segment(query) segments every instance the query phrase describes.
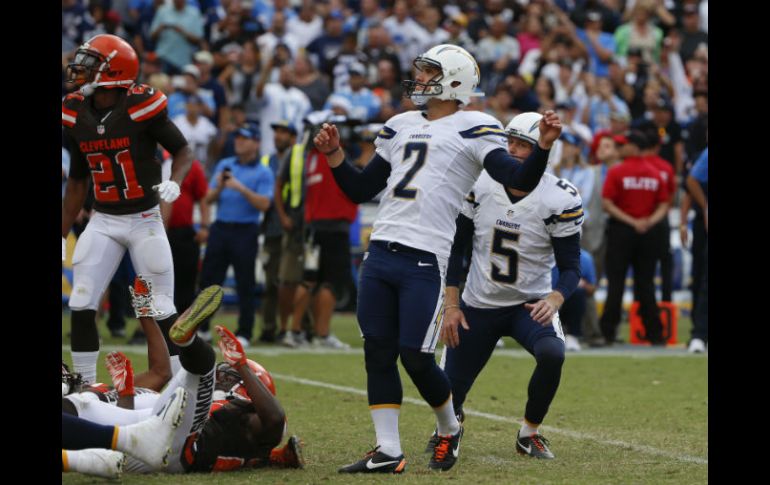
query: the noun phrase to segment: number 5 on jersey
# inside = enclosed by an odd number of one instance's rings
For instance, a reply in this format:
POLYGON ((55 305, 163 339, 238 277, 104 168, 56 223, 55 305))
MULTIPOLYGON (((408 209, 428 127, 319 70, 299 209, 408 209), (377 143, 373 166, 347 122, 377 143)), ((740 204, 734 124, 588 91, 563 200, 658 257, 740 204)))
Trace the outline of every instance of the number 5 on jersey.
POLYGON ((421 142, 411 142, 406 144, 404 151, 404 157, 402 163, 411 163, 413 158, 415 160, 413 165, 395 187, 393 191, 394 197, 405 199, 415 199, 418 189, 416 188, 409 188, 408 184, 424 164, 426 160, 427 151, 428 147, 427 143, 421 142))
MULTIPOLYGON (((116 182, 112 162, 109 157, 102 153, 94 153, 86 155, 90 167, 94 186, 94 196, 97 201, 102 202, 116 202, 121 198, 116 182)), ((123 194, 122 199, 132 199, 144 197, 144 190, 138 183, 136 177, 133 160, 128 150, 124 150, 116 154, 115 158, 122 172, 126 187, 122 190, 123 194)))

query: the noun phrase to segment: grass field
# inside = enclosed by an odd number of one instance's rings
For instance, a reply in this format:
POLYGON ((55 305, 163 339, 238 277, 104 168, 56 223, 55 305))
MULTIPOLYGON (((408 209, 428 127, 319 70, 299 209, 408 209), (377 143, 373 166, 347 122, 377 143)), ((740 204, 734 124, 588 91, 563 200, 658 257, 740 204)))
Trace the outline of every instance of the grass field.
MULTIPOLYGON (((511 340, 506 338, 506 348, 496 351, 466 400, 466 429, 459 463, 440 477, 458 484, 510 483, 525 484, 700 484, 708 482, 708 356, 687 354, 682 345, 669 349, 621 348, 590 350, 566 356, 561 384, 542 429, 557 459, 543 462, 516 455, 514 441, 524 409, 528 382, 535 361, 511 340)), ((253 346, 247 353, 271 372, 292 433, 304 439, 305 470, 261 470, 205 475, 170 476, 166 475, 124 476, 123 482, 140 484, 365 483, 434 483, 438 477, 426 467, 430 455, 422 453, 434 425, 434 417, 402 369, 404 400, 399 421, 402 445, 407 461, 406 473, 400 476, 380 475, 346 476, 336 473, 337 467, 358 459, 374 444, 374 434, 367 406, 362 346, 353 315, 339 314, 332 323, 335 334, 355 347, 351 351, 325 352, 314 350, 298 351, 275 346, 253 346)), ((142 347, 126 347, 122 340, 112 339, 103 324, 99 324, 105 351, 119 346, 133 360, 135 369, 146 368, 146 350, 142 347)), ((63 314, 62 358, 69 363, 69 314, 63 314)), ((62 475, 62 483, 95 483, 96 479, 73 473, 62 475)), ((236 315, 221 311, 214 321, 235 328, 236 315)), ((679 319, 679 342, 686 342, 690 329, 689 319, 679 319)), ((620 336, 628 339, 628 324, 621 326, 620 336)), ((109 380, 106 371, 100 368, 99 378, 109 380)), ((129 336, 137 322, 129 319, 129 336)))

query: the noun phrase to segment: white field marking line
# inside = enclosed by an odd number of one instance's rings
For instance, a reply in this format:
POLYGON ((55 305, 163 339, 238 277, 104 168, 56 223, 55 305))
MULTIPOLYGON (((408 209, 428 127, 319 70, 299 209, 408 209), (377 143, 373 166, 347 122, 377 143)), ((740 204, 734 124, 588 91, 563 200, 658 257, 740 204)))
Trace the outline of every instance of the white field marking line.
MULTIPOLYGON (((708 460, 700 457, 674 453, 649 446, 629 443, 623 441, 606 439, 595 435, 543 425, 539 428, 550 433, 563 435, 577 440, 592 441, 604 445, 609 445, 653 455, 704 465, 708 465, 708 460)), ((357 395, 366 396, 367 391, 351 387, 332 384, 279 373, 271 372, 274 377, 296 383, 328 389, 357 395)), ((520 421, 524 418, 506 417, 465 408, 465 414, 484 418, 494 421, 510 423, 521 427, 520 421)), ((422 406, 429 406, 425 401, 403 396, 404 402, 422 406)))
MULTIPOLYGON (((566 352, 566 359, 590 357, 624 357, 636 359, 648 359, 662 357, 689 358, 708 358, 708 352, 700 354, 692 354, 683 349, 625 350, 605 350, 588 349, 578 352, 566 352)), ((271 347, 252 347, 246 350, 247 354, 255 354, 268 356, 329 354, 340 355, 363 355, 363 349, 359 348, 344 350, 339 350, 323 348, 314 348, 310 347, 303 349, 275 348, 271 347)), ((103 345, 100 349, 107 352, 114 351, 141 353, 146 353, 146 345, 103 345)), ((532 358, 531 354, 522 349, 496 349, 492 357, 527 358, 532 358)), ((62 351, 70 352, 70 345, 62 345, 62 351)))

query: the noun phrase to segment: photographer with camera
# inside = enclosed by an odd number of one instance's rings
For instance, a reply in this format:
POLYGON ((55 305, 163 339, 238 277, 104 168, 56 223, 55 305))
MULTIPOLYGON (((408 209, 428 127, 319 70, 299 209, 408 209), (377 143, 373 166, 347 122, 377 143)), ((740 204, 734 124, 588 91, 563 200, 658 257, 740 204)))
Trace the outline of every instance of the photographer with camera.
MULTIPOLYGON (((216 220, 211 226, 201 272, 201 288, 223 284, 229 265, 233 266, 239 305, 238 328, 235 335, 244 347, 248 347, 252 335, 255 317, 255 293, 256 289, 255 268, 258 250, 259 224, 263 213, 270 208, 274 189, 274 176, 271 170, 260 163, 259 156, 260 140, 259 129, 252 125, 244 125, 236 132, 235 143, 236 156, 223 159, 219 161, 210 180, 209 189, 204 200, 208 204, 217 203, 216 220)), ((207 320, 198 328, 204 339, 211 341, 207 320)))

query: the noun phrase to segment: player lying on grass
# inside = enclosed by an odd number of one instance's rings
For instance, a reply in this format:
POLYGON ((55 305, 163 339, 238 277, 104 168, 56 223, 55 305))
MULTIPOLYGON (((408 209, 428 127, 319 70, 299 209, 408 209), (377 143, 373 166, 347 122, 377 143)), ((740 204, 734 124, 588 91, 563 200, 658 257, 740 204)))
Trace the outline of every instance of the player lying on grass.
MULTIPOLYGON (((215 368, 215 354, 210 345, 195 336, 198 325, 215 312, 221 303, 223 293, 220 286, 212 286, 202 291, 193 304, 177 321, 170 331, 170 339, 181 347, 180 358, 182 369, 174 376, 163 394, 148 393, 136 396, 135 409, 124 409, 102 401, 92 392, 66 396, 62 409, 100 424, 133 423, 148 416, 171 388, 181 386, 188 390, 191 406, 174 438, 168 467, 164 471, 175 473, 190 471, 220 471, 248 467, 273 465, 299 468, 303 466, 298 439, 292 436, 283 448, 274 449, 282 440, 285 428, 285 412, 268 387, 274 388, 271 377, 260 365, 247 360, 240 344, 226 328, 217 327, 225 362, 215 368), (216 375, 220 375, 220 400, 214 401, 216 375), (241 379, 235 382, 233 373, 241 379), (253 368, 261 375, 254 375, 253 368)), ((119 352, 108 356, 108 365, 117 395, 116 402, 135 393, 133 370, 129 360, 119 352)), ((154 312, 151 286, 137 277, 136 291, 132 291, 132 303, 141 322, 154 312)), ((125 470, 139 472, 150 471, 143 463, 129 459, 125 470)))

